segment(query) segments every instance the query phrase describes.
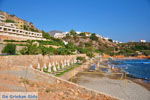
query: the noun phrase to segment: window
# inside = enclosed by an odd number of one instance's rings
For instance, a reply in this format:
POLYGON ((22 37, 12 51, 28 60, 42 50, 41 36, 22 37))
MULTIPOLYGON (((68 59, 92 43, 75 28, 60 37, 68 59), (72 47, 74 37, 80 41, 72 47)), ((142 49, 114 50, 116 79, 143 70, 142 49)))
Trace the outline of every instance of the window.
POLYGON ((4 31, 7 31, 7 28, 4 28, 4 31))
POLYGON ((8 31, 11 31, 11 29, 8 29, 8 31))

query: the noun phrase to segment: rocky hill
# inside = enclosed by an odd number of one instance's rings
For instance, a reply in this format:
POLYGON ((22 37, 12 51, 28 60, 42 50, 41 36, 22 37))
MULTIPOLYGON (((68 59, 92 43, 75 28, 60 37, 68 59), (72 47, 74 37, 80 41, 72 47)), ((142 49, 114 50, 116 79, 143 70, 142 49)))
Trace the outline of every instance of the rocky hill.
POLYGON ((62 39, 68 42, 70 42, 74 44, 79 47, 88 48, 88 47, 95 48, 95 49, 103 51, 105 49, 112 48, 113 47, 117 47, 117 44, 114 43, 108 40, 107 40, 97 37, 95 40, 90 37, 84 36, 67 36, 62 39))

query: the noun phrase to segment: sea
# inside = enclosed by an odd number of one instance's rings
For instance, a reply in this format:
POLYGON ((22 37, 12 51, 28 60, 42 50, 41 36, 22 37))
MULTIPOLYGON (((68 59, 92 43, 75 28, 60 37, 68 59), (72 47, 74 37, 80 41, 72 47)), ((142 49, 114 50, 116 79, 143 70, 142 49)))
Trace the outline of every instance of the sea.
POLYGON ((124 60, 113 60, 109 62, 110 65, 114 67, 121 68, 123 71, 136 78, 140 78, 146 80, 144 81, 150 82, 150 59, 126 59, 124 60))

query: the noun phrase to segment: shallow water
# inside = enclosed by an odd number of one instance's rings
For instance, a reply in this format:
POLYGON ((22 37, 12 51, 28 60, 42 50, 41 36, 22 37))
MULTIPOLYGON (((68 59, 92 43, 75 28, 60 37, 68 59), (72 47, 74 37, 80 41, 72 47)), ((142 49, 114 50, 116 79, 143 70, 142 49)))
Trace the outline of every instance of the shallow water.
POLYGON ((112 66, 121 68, 122 69, 126 72, 135 77, 144 79, 148 81, 150 81, 150 60, 148 59, 130 59, 126 60, 118 60, 112 61, 110 62, 112 66))

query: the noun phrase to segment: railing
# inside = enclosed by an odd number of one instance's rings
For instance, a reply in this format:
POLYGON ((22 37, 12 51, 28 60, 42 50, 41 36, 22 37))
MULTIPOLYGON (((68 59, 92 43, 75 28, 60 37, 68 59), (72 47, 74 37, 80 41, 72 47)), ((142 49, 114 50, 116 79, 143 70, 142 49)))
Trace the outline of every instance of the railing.
POLYGON ((7 27, 5 26, 0 26, 0 32, 8 33, 12 34, 21 35, 25 36, 23 35, 31 37, 42 38, 42 33, 33 32, 19 29, 7 27))

